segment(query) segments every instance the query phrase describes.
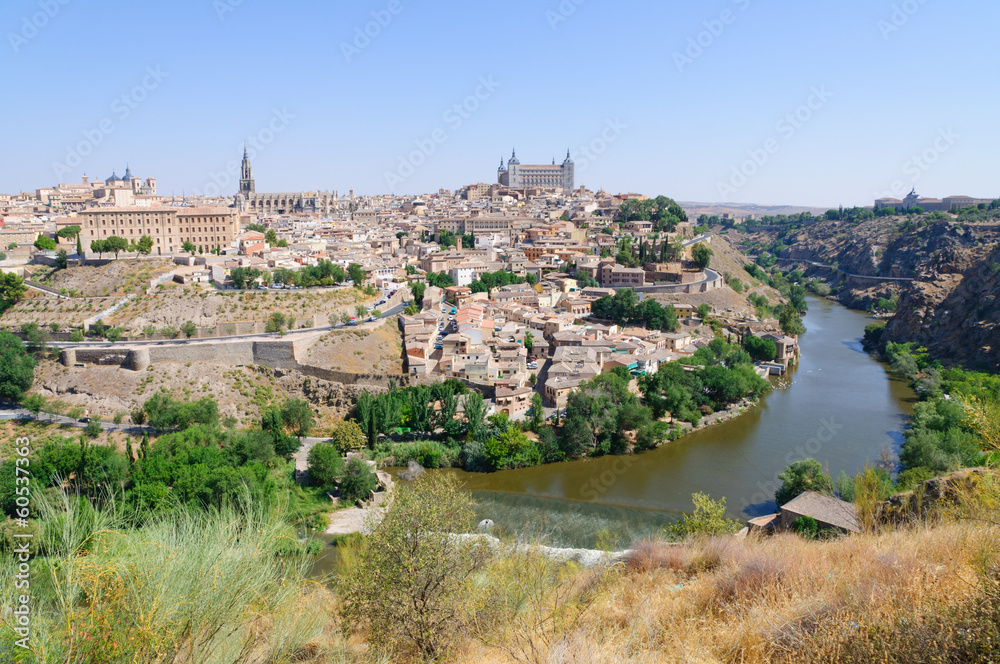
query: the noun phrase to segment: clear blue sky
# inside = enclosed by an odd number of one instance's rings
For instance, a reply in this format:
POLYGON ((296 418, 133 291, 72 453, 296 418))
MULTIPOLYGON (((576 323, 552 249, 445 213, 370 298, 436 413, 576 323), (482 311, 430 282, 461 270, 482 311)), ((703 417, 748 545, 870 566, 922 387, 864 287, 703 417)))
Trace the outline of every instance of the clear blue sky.
POLYGON ((997 174, 1000 51, 995 44, 1000 5, 968 0, 872 0, 655 2, 594 0, 479 2, 394 0, 266 2, 262 0, 179 0, 111 5, 80 0, 5 0, 0 11, 4 122, 0 138, 0 191, 11 193, 89 176, 105 178, 130 163, 136 176, 157 176, 161 193, 204 191, 239 156, 245 136, 269 139, 253 160, 258 191, 334 190, 370 194, 424 192, 495 179, 497 164, 515 145, 522 163, 561 161, 568 146, 578 162, 577 182, 594 188, 668 195, 680 200, 812 205, 870 204, 876 195, 915 184, 922 195, 1000 196, 997 174), (356 31, 373 20, 372 12, 384 12, 376 37, 355 43, 356 31), (746 182, 732 173, 755 153, 761 164, 745 164, 746 182), (412 156, 419 141, 434 151, 412 156), (597 150, 591 160, 580 152, 583 145, 597 150), (700 53, 689 49, 691 39, 704 44, 700 53), (930 164, 910 161, 925 152, 930 164), (782 121, 798 110, 801 121, 782 121), (464 101, 472 112, 452 110, 464 101))

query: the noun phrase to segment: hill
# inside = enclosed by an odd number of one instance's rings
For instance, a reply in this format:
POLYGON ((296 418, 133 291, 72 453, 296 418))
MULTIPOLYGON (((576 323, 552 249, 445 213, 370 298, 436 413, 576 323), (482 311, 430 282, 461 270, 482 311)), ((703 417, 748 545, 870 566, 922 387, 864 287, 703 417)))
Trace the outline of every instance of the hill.
POLYGON ((811 224, 791 223, 758 231, 750 227, 738 237, 742 249, 750 255, 779 260, 783 267, 801 266, 809 277, 823 278, 832 285, 834 297, 849 307, 867 309, 882 307, 890 316, 883 339, 895 342, 915 342, 929 349, 933 356, 974 369, 1000 371, 1000 220, 983 214, 977 222, 947 215, 915 215, 878 218, 864 221, 821 220, 811 224))

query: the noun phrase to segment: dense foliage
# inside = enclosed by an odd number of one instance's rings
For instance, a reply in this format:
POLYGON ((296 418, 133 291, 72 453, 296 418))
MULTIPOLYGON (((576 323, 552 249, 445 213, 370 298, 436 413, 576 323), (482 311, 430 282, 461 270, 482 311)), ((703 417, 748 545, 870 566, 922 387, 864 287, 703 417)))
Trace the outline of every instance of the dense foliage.
POLYGON ((619 325, 644 324, 650 329, 671 332, 676 329, 678 323, 676 313, 671 305, 664 306, 652 298, 646 298, 640 303, 634 289, 622 289, 613 294, 599 299, 592 304, 592 313, 596 318, 610 320, 619 325))
POLYGON ((616 220, 621 222, 638 221, 653 221, 655 232, 673 232, 678 224, 688 220, 687 214, 676 201, 665 196, 659 196, 653 199, 639 200, 629 200, 622 204, 616 215, 616 220))
POLYGON ((16 401, 21 401, 25 392, 32 386, 34 375, 35 361, 28 353, 23 342, 12 334, 6 331, 0 330, 0 398, 16 401))

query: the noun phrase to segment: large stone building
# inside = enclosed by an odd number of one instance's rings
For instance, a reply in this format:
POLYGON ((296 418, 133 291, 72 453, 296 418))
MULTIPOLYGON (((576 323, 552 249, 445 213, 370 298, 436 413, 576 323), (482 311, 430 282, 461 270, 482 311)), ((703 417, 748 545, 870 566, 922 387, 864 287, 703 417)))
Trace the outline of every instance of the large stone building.
POLYGON ((156 179, 151 177, 144 180, 133 175, 128 165, 124 177, 118 177, 115 173, 103 182, 98 180, 92 181, 87 176, 83 176, 81 184, 71 184, 61 183, 55 187, 40 188, 36 190, 36 198, 44 204, 56 209, 82 210, 93 204, 108 205, 120 207, 129 207, 137 205, 153 205, 158 203, 156 179))
POLYGON ((233 202, 238 212, 254 212, 261 215, 278 214, 314 213, 329 214, 340 210, 339 195, 335 192, 262 193, 256 193, 251 163, 245 149, 241 170, 240 188, 233 202))
POLYGON ((574 190, 575 185, 575 165, 568 151, 565 161, 560 165, 556 165, 555 159, 551 165, 522 165, 516 156, 515 150, 505 166, 502 159, 498 172, 498 183, 512 189, 524 189, 529 188, 574 190))
POLYGON ((114 236, 122 237, 131 242, 136 242, 145 234, 153 239, 152 255, 171 255, 182 251, 183 244, 187 242, 207 250, 217 247, 228 248, 239 234, 239 216, 233 209, 222 207, 184 208, 153 207, 149 208, 127 207, 113 207, 92 209, 80 213, 81 227, 81 237, 85 249, 89 249, 91 242, 114 236))
POLYGON ((927 212, 935 211, 952 212, 963 208, 992 203, 993 199, 982 199, 965 196, 950 196, 942 199, 926 198, 918 196, 914 188, 904 199, 886 198, 876 199, 873 209, 894 208, 898 213, 918 207, 927 212))

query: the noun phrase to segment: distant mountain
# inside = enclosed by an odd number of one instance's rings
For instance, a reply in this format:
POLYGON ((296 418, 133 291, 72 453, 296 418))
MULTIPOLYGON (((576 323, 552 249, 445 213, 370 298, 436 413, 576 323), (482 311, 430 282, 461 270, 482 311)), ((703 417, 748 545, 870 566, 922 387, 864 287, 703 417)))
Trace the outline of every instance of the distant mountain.
POLYGON ((831 208, 824 208, 788 205, 763 205, 748 203, 718 203, 678 202, 692 220, 703 214, 720 216, 727 213, 732 217, 737 218, 751 216, 757 217, 796 214, 803 212, 809 212, 813 214, 822 214, 831 208))

